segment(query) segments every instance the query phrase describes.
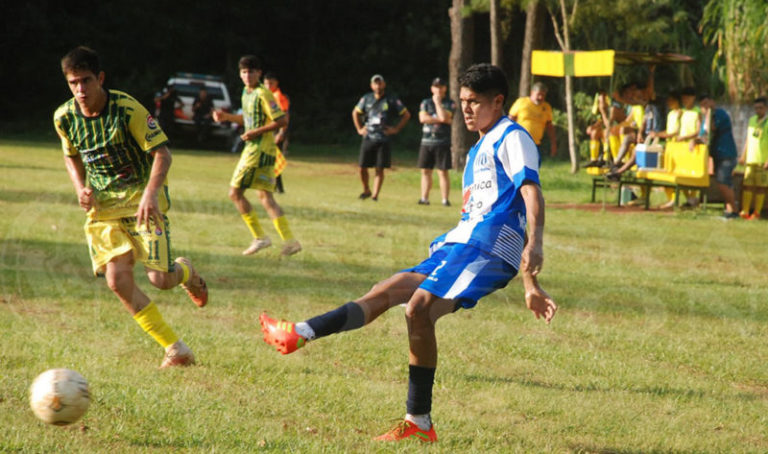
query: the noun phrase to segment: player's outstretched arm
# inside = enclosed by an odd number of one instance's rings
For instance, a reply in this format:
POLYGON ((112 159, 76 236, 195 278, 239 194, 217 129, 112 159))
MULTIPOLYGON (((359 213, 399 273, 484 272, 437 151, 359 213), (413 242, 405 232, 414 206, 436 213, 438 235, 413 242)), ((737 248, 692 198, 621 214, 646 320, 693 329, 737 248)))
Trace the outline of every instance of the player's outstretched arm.
POLYGON ((536 277, 530 274, 524 272, 522 276, 525 290, 525 297, 526 305, 533 313, 537 319, 543 318, 548 325, 554 317, 558 308, 555 302, 539 285, 536 277))

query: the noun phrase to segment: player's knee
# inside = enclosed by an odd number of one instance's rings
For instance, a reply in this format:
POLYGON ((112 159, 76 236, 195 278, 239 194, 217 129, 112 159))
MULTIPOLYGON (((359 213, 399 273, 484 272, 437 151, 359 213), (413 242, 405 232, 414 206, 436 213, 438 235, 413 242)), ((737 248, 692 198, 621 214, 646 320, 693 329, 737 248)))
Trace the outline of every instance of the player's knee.
POLYGON ((234 202, 236 202, 240 201, 243 197, 243 193, 239 189, 232 187, 231 187, 228 194, 230 199, 234 202))

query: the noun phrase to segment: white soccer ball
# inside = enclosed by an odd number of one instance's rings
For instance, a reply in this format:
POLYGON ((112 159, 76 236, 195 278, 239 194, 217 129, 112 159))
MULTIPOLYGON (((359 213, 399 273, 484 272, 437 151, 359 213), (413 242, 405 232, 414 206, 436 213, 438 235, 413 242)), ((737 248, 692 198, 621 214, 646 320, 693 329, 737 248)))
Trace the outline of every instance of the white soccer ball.
POLYGON ((87 381, 82 375, 75 371, 67 369, 50 369, 39 375, 34 381, 30 388, 30 405, 35 415, 46 423, 56 425, 67 425, 76 421, 84 415, 90 405, 90 394, 87 381))

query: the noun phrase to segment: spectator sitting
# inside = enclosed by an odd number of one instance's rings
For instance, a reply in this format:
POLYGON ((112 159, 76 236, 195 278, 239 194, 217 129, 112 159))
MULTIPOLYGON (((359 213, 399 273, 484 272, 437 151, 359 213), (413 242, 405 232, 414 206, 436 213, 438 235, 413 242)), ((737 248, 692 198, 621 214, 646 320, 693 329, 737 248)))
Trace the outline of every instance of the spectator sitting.
MULTIPOLYGON (((675 141, 679 133, 680 127, 680 119, 682 112, 680 101, 679 94, 675 93, 670 93, 667 97, 666 102, 668 111, 665 130, 657 132, 652 131, 648 136, 665 139, 667 143, 675 141)), ((674 196, 675 192, 674 188, 666 187, 664 189, 668 200, 659 208, 668 208, 674 206, 674 196)), ((665 154, 664 159, 666 163, 670 157, 665 154)), ((668 167, 665 163, 664 168, 668 167)))
MULTIPOLYGON (((633 134, 637 143, 643 143, 646 137, 651 137, 659 133, 659 114, 658 109, 654 104, 650 103, 645 93, 639 92, 638 94, 640 103, 632 107, 640 107, 634 111, 642 110, 643 115, 636 134, 633 134)), ((630 169, 636 162, 634 154, 630 159, 625 162, 620 168, 613 170, 608 174, 608 178, 614 179, 618 179, 620 175, 630 169)))

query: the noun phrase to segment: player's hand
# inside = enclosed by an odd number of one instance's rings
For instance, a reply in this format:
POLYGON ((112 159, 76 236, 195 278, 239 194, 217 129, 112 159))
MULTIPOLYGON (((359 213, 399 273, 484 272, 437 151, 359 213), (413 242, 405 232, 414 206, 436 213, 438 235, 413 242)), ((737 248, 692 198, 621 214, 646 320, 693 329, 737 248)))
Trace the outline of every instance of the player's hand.
POLYGON ((94 203, 93 191, 92 188, 86 187, 79 191, 78 196, 78 200, 79 204, 86 212, 90 210, 94 203))
POLYGON ((357 128, 357 132, 360 136, 364 136, 363 137, 367 135, 367 129, 364 125, 363 127, 357 128))
POLYGON ((537 319, 544 317, 544 320, 548 325, 554 317, 558 308, 557 304, 555 302, 544 290, 537 286, 526 291, 525 298, 527 308, 532 311, 537 319))
POLYGON ((136 215, 136 221, 137 227, 144 225, 146 230, 150 230, 150 224, 153 223, 157 226, 163 226, 163 216, 159 209, 158 200, 156 194, 150 194, 149 192, 145 191, 140 202, 136 215))
POLYGON ((255 129, 251 129, 251 130, 246 131, 240 136, 243 141, 247 141, 255 139, 261 135, 262 134, 255 129))
POLYGON ((221 122, 224 121, 225 112, 224 112, 220 110, 214 110, 212 113, 213 120, 217 122, 221 122))
POLYGON ((538 275, 541 271, 543 264, 543 251, 541 245, 532 245, 530 242, 523 250, 521 261, 522 272, 530 274, 532 276, 538 275))

